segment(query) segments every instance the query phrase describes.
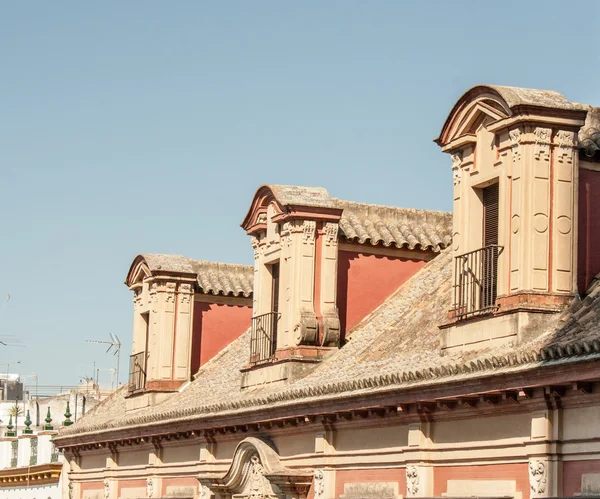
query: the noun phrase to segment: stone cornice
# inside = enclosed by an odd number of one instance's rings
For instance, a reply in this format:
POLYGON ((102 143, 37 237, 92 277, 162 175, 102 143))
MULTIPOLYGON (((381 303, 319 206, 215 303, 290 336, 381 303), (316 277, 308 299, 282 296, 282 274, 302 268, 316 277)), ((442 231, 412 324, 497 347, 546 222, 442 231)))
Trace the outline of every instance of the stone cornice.
POLYGON ((46 485, 57 484, 59 480, 62 468, 62 463, 47 463, 28 467, 14 468, 6 468, 0 470, 0 488, 15 487, 46 485))
POLYGON ((123 422, 122 427, 111 427, 106 423, 65 431, 55 439, 56 445, 62 448, 90 438, 94 441, 110 439, 110 434, 134 427, 150 431, 155 427, 169 422, 210 420, 209 424, 219 424, 216 420, 238 414, 258 412, 268 408, 272 418, 277 418, 276 411, 282 411, 287 407, 313 403, 316 398, 321 404, 328 400, 347 401, 356 397, 374 396, 379 394, 422 387, 437 387, 455 382, 459 382, 459 388, 472 380, 476 380, 481 384, 486 377, 492 385, 494 377, 501 373, 504 380, 513 375, 521 375, 525 372, 540 371, 555 366, 551 374, 558 372, 558 367, 569 369, 571 364, 600 360, 600 339, 550 346, 540 349, 479 358, 462 364, 448 364, 421 370, 387 374, 300 388, 293 388, 265 396, 178 409, 166 412, 132 417, 123 422))

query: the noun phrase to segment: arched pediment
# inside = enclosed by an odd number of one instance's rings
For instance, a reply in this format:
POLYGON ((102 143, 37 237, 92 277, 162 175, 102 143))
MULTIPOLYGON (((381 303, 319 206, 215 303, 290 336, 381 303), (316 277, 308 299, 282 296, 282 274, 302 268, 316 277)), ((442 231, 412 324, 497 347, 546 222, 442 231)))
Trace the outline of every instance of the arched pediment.
POLYGON ((443 147, 462 137, 469 136, 475 137, 478 129, 483 125, 487 125, 512 116, 512 111, 508 103, 499 92, 490 87, 480 86, 472 89, 463 95, 455 105, 446 120, 436 143, 443 147))
POLYGON ((274 212, 273 221, 280 222, 287 218, 322 219, 340 220, 342 211, 331 197, 326 189, 319 187, 311 187, 276 185, 263 185, 257 190, 250 207, 241 225, 248 234, 254 234, 259 231, 267 229, 267 211, 270 205, 274 212))
POLYGON ((131 265, 125 281, 125 284, 130 287, 136 284, 141 284, 145 278, 149 277, 152 275, 149 267, 144 256, 145 255, 138 255, 134 260, 131 265))
POLYGON ((292 470, 284 467, 276 450, 270 443, 255 437, 249 437, 238 443, 229 469, 224 476, 216 476, 211 473, 203 474, 198 477, 201 489, 200 496, 207 499, 226 497, 234 499, 284 499, 286 492, 293 492, 301 497, 305 497, 312 483, 313 473, 308 470, 292 470))

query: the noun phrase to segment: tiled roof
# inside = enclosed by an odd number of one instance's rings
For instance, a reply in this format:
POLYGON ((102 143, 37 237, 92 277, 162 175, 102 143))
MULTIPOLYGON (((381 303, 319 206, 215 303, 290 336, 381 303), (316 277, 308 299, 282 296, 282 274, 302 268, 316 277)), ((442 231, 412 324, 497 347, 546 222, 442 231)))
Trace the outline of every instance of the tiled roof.
POLYGON ((445 212, 431 211, 392 207, 336 200, 337 206, 343 208, 342 217, 340 221, 341 234, 346 240, 375 245, 380 244, 387 247, 392 246, 399 248, 430 250, 437 252, 451 244, 452 214, 445 212))
POLYGON ((528 105, 552 108, 557 108, 569 110, 575 109, 574 104, 570 102, 561 94, 555 91, 506 86, 492 85, 482 85, 482 87, 488 87, 497 91, 511 108, 520 105, 528 105))
POLYGON ((202 292, 207 293, 235 296, 251 296, 253 289, 253 266, 229 264, 196 260, 180 255, 148 254, 143 254, 142 256, 151 271, 174 272, 181 273, 196 274, 198 286, 202 292))
POLYGON ((315 206, 321 207, 334 208, 335 206, 334 202, 325 188, 321 187, 312 187, 285 185, 276 185, 270 184, 265 186, 270 189, 279 203, 285 206, 290 205, 315 206))
POLYGON ((218 294, 249 297, 253 291, 253 282, 254 270, 252 266, 228 264, 194 260, 192 264, 197 274, 197 282, 200 289, 205 293, 218 294))
POLYGON ((600 107, 577 104, 579 107, 588 111, 584 125, 580 130, 578 134, 579 147, 585 150, 586 155, 592 157, 600 148, 600 107))
POLYGON ((140 413, 126 414, 122 392, 112 396, 110 401, 72 426, 61 431, 58 439, 78 435, 78 441, 88 435, 140 425, 149 426, 170 422, 193 420, 198 423, 207 418, 214 422, 216 418, 266 408, 270 410, 311 402, 330 400, 446 383, 512 372, 524 372, 547 366, 600 359, 600 281, 591 287, 587 298, 571 307, 563 316, 550 315, 531 335, 532 340, 516 345, 507 345, 488 350, 440 354, 440 337, 438 325, 444 322, 449 305, 451 280, 451 250, 444 250, 423 268, 359 325, 345 346, 317 365, 303 377, 285 385, 271 384, 242 390, 240 369, 247 364, 250 336, 248 331, 202 367, 192 383, 160 404, 140 413))

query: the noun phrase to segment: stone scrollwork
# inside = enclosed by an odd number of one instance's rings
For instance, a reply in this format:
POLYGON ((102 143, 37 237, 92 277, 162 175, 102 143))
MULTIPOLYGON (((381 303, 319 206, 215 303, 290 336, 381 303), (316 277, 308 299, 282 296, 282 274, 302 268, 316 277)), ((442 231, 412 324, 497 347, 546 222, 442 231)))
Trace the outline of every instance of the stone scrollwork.
POLYGON ((311 220, 305 220, 302 225, 303 239, 303 243, 308 244, 314 244, 315 240, 316 222, 311 220))
POLYGON ((152 498, 154 493, 153 479, 152 477, 148 477, 146 480, 146 494, 148 498, 152 498))
POLYGON ((535 151, 534 156, 536 160, 544 159, 549 161, 550 154, 551 134, 552 130, 549 128, 536 127, 534 131, 535 139, 535 151))
POLYGON ((324 474, 322 470, 316 469, 314 475, 314 499, 324 499, 325 495, 325 491, 324 474))
POLYGON ((111 498, 110 485, 110 481, 107 479, 105 479, 104 482, 104 497, 105 499, 109 499, 111 498))
POLYGON ((420 485, 419 480, 419 475, 418 468, 413 465, 408 465, 406 468, 406 485, 407 495, 414 496, 418 494, 420 485))
POLYGON ((537 460, 530 460, 528 470, 529 468, 529 477, 530 489, 532 497, 533 497, 546 493, 547 473, 547 465, 543 461, 537 460))
POLYGON ((571 131, 559 130, 556 135, 556 144, 558 147, 557 154, 557 158, 560 163, 572 163, 573 153, 574 155, 575 139, 575 133, 571 131))
POLYGON ((318 326, 318 322, 314 313, 305 311, 301 313, 300 321, 295 325, 294 330, 297 345, 308 344, 314 345, 317 340, 318 326))
POLYGON ((71 481, 69 481, 68 486, 68 499, 73 499, 74 496, 74 492, 73 487, 74 489, 73 482, 71 481))
POLYGON ((329 222, 325 224, 325 245, 330 246, 337 245, 338 241, 338 235, 339 225, 336 223, 331 223, 329 222))
POLYGON ((513 161, 517 161, 521 158, 520 153, 521 131, 517 128, 518 129, 513 129, 509 131, 509 137, 511 142, 511 146, 513 155, 513 161))

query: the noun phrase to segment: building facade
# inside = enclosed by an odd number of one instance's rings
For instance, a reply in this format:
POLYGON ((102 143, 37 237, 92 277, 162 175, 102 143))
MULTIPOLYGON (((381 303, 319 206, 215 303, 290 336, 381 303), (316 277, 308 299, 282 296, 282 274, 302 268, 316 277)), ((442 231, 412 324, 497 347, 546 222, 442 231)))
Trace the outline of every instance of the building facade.
POLYGON ((600 109, 570 102, 558 92, 479 85, 465 93, 452 109, 436 142, 450 156, 453 182, 453 214, 340 201, 321 188, 265 185, 257 190, 242 224, 254 251, 254 266, 212 263, 173 255, 139 255, 133 262, 125 282, 134 294, 134 329, 129 384, 58 435, 56 443, 65 452, 69 499, 176 497, 227 499, 299 499, 435 497, 511 497, 517 499, 600 494, 600 251, 600 207, 593 201, 600 192, 600 109))

